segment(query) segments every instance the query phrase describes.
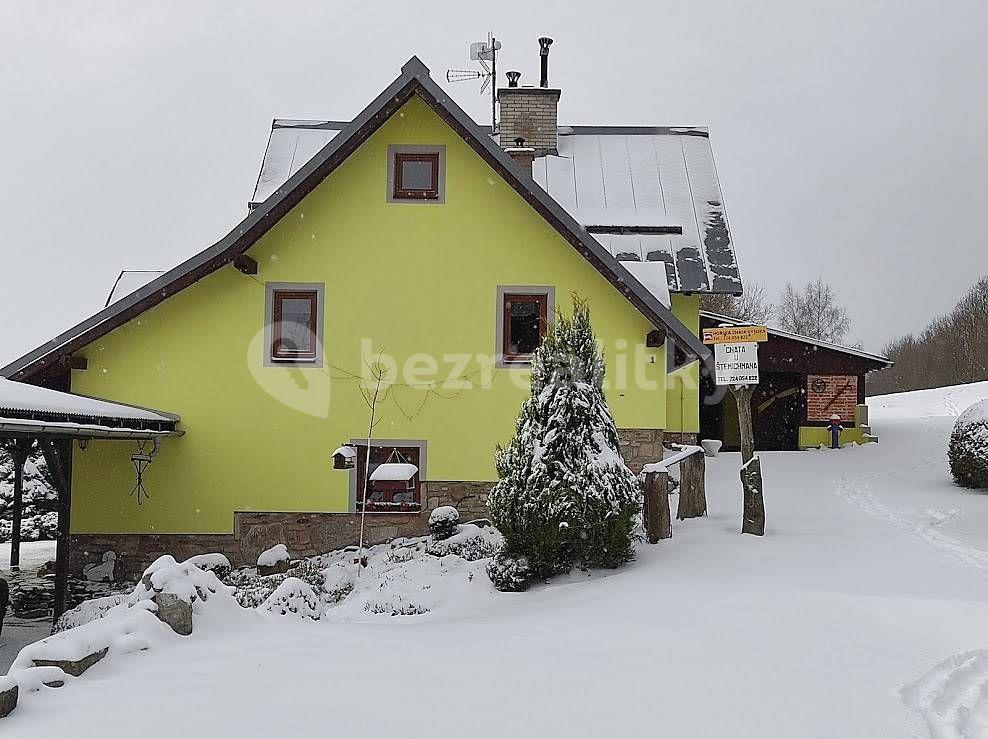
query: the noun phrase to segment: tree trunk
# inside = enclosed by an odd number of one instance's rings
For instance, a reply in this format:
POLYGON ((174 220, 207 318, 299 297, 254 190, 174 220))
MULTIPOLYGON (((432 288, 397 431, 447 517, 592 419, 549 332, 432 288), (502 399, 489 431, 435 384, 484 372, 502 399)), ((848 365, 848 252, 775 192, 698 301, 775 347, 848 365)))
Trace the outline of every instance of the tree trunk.
POLYGON ((765 515, 762 488, 762 477, 759 457, 753 457, 751 461, 742 467, 740 475, 744 492, 743 503, 743 518, 742 533, 752 534, 760 536, 764 535, 765 523, 765 515))
POLYGON ((693 517, 700 517, 706 515, 705 482, 705 459, 703 454, 696 453, 690 456, 681 463, 679 503, 676 517, 680 520, 693 517))
POLYGON ((751 400, 756 386, 739 386, 735 385, 730 387, 736 401, 738 413, 741 447, 742 463, 747 464, 754 455, 754 444, 751 405, 751 400))
POLYGON ((644 503, 643 516, 645 524, 647 538, 650 544, 654 544, 663 539, 672 538, 671 518, 668 497, 668 472, 649 472, 645 475, 644 490, 644 503))
POLYGON ((742 532, 760 536, 764 534, 765 518, 763 495, 763 482, 760 466, 760 461, 754 454, 754 442, 751 405, 751 399, 756 386, 730 386, 737 403, 741 442, 742 469, 740 474, 743 490, 743 517, 742 532))

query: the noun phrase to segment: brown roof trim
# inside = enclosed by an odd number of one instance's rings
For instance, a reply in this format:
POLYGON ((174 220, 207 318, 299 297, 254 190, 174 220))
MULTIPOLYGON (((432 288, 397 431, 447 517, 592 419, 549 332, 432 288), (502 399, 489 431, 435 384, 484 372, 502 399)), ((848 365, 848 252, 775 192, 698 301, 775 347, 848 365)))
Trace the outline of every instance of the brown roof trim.
POLYGON ((421 97, 496 171, 633 304, 652 324, 665 326, 682 347, 700 359, 707 359, 710 351, 691 332, 578 223, 525 173, 431 79, 428 68, 414 55, 402 68, 402 73, 316 155, 269 197, 255 208, 223 239, 124 298, 1 369, 0 376, 15 380, 27 380, 47 370, 63 356, 71 354, 221 267, 248 249, 319 184, 389 118, 414 95, 421 97))

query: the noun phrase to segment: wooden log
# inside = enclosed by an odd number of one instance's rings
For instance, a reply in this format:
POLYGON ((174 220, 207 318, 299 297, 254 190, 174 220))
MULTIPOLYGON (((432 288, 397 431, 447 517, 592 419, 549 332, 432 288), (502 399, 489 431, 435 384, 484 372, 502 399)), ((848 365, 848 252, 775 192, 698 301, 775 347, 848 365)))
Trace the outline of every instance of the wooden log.
POLYGON ((759 457, 755 456, 746 464, 742 468, 740 474, 743 490, 743 518, 742 533, 763 536, 765 528, 765 514, 762 489, 763 483, 759 457))
POLYGON ((678 520, 706 515, 707 506, 705 496, 705 458, 703 454, 696 453, 682 461, 681 466, 679 500, 677 515, 678 520))
POLYGON ((754 444, 751 402, 755 387, 751 385, 745 386, 734 385, 731 389, 736 401, 739 423, 739 429, 741 440, 741 449, 742 463, 747 464, 752 458, 754 454, 754 444))
POLYGON ((671 538, 672 534, 668 497, 668 472, 663 472, 645 472, 643 517, 648 543, 654 544, 663 539, 671 538))

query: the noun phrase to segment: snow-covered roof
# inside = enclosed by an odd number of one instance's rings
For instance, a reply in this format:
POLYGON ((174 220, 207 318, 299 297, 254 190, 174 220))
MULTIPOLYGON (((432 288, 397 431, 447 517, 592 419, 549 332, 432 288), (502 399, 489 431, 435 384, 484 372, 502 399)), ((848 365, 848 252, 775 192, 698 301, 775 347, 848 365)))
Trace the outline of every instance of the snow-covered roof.
MULTIPOLYGON (((861 349, 841 345, 790 332, 771 326, 766 326, 769 335, 775 335, 827 349, 853 355, 883 363, 889 366, 893 364, 887 357, 867 352, 861 349)), ((708 311, 700 310, 700 317, 731 325, 749 325, 750 322, 708 311)))
POLYGON ((134 292, 165 273, 161 270, 123 270, 119 274, 112 287, 106 301, 105 307, 134 292))
POLYGON ((0 378, 0 418, 9 416, 22 420, 33 415, 43 421, 47 417, 58 416, 67 419, 96 419, 158 422, 171 425, 180 420, 178 416, 135 406, 68 393, 0 378))
POLYGON ((263 202, 303 166, 345 126, 346 122, 284 119, 274 119, 272 128, 259 175, 251 201, 251 205, 263 202))
POLYGON ((370 475, 370 480, 375 481, 407 481, 412 479, 419 471, 417 466, 409 463, 384 463, 377 466, 370 475))
MULTIPOLYGON (((657 296, 646 287, 528 175, 432 79, 426 66, 414 55, 401 69, 400 75, 348 124, 265 200, 251 208, 245 218, 217 242, 83 321, 1 368, 0 376, 19 380, 32 377, 51 368, 54 364, 204 277, 245 254, 263 235, 334 170, 376 130, 379 122, 389 116, 414 95, 451 120, 457 133, 577 251, 656 327, 664 327, 675 342, 692 355, 705 360, 711 356, 710 351, 657 296)), ((308 131, 300 121, 292 127, 308 131)))
MULTIPOLYGON (((535 159, 532 176, 578 223, 587 226, 623 227, 631 233, 612 234, 594 233, 594 237, 627 267, 629 263, 640 263, 632 272, 639 279, 652 285, 663 281, 670 291, 740 293, 741 283, 726 218, 720 185, 706 128, 560 126, 557 153, 535 159), (636 227, 658 227, 682 230, 675 234, 633 233, 636 227)), ((262 202, 280 187, 347 124, 337 121, 308 121, 275 119, 251 204, 262 202)), ((652 291, 660 301, 669 304, 665 291, 652 291)))

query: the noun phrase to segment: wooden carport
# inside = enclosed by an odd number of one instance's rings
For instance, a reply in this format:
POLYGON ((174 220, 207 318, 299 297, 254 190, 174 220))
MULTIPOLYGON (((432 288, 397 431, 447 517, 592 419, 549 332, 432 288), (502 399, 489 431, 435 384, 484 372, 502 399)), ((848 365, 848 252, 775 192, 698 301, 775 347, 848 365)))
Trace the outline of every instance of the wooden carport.
POLYGON ((57 619, 66 609, 68 577, 68 552, 70 537, 72 443, 76 442, 83 448, 92 439, 121 440, 153 440, 157 445, 162 437, 183 435, 177 427, 180 419, 177 415, 131 405, 98 399, 27 384, 0 379, 0 441, 11 441, 14 463, 13 520, 11 544, 11 567, 19 566, 21 513, 23 498, 23 468, 31 450, 37 446, 43 454, 58 495, 58 521, 56 547, 56 574, 53 618, 57 619))

